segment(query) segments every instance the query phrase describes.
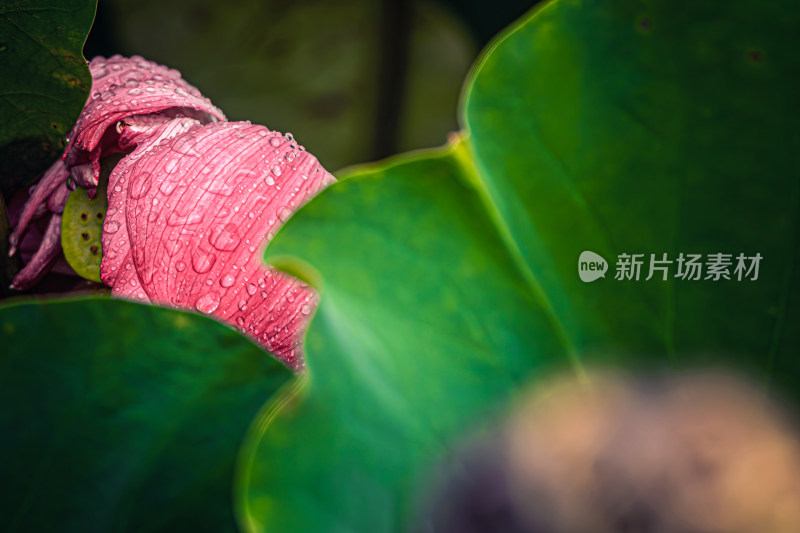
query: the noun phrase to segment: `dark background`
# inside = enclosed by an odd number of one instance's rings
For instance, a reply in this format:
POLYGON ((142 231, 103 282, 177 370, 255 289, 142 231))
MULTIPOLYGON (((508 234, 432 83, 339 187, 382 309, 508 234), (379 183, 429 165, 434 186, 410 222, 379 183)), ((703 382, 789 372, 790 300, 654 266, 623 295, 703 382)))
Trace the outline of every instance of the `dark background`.
POLYGON ((488 4, 479 1, 341 0, 250 1, 100 0, 94 25, 85 47, 85 57, 136 54, 180 70, 184 77, 225 112, 230 120, 249 120, 283 132, 292 132, 331 172, 348 165, 378 159, 400 152, 445 144, 447 132, 457 130, 458 101, 463 80, 481 49, 498 33, 536 4, 535 0, 499 0, 488 4))

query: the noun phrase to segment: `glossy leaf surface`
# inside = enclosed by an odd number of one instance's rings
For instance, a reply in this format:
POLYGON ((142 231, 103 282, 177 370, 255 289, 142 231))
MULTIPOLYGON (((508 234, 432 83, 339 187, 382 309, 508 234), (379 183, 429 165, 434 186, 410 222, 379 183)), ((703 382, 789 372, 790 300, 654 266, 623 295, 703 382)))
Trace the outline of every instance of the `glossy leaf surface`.
POLYGON ((455 150, 419 154, 354 171, 300 210, 270 244, 266 260, 311 281, 321 292, 321 302, 307 335, 308 386, 259 423, 262 438, 253 440, 249 480, 240 511, 253 531, 403 531, 409 529, 433 470, 464 432, 479 425, 525 381, 541 379, 554 367, 581 373, 582 364, 612 363, 627 368, 646 366, 671 370, 707 364, 739 368, 796 399, 798 298, 798 139, 788 118, 797 114, 798 60, 790 51, 797 45, 797 12, 787 2, 755 6, 746 2, 718 2, 716 6, 557 1, 542 7, 509 30, 484 54, 467 83, 462 113, 468 140, 455 150), (731 254, 730 279, 675 279, 676 262, 664 281, 657 270, 648 281, 650 253, 660 260, 665 252, 674 262, 680 253, 731 254), (589 249, 609 261, 609 275, 588 285, 578 278, 579 255, 589 249), (618 254, 641 253, 645 262, 638 280, 614 280, 618 254), (737 254, 762 257, 758 279, 737 279, 734 269, 737 254))
POLYGON ((747 2, 718 2, 719 16, 709 16, 708 7, 655 2, 647 8, 631 1, 585 7, 569 1, 547 4, 532 20, 516 25, 478 65, 465 95, 464 120, 472 133, 471 142, 476 164, 512 249, 518 250, 521 267, 536 280, 577 350, 641 351, 673 358, 689 352, 752 358, 760 366, 766 359, 790 361, 799 338, 787 324, 798 318, 790 303, 796 301, 798 206, 800 195, 800 140, 790 119, 800 110, 800 100, 790 97, 800 86, 800 60, 789 51, 796 45, 800 13, 787 1, 755 6, 747 2), (578 256, 587 249, 606 257, 614 274, 618 254, 642 253, 644 263, 639 281, 607 279, 584 285, 576 274, 578 256), (730 280, 708 281, 705 268, 699 281, 675 278, 678 254, 731 254, 730 280), (763 256, 757 281, 738 281, 734 273, 738 253, 763 256), (667 282, 657 270, 648 282, 650 254, 661 260, 665 252, 672 261, 667 282))
POLYGON ((0 330, 3 344, 0 366, 0 461, 4 465, 0 485, 0 528, 4 531, 235 531, 231 493, 234 481, 234 464, 248 424, 268 398, 292 376, 290 372, 241 335, 209 319, 197 315, 115 300, 88 299, 71 301, 9 305, 0 308, 0 330))
POLYGON ((310 381, 306 400, 295 410, 282 411, 266 432, 252 464, 249 517, 255 530, 273 531, 390 531, 409 518, 420 465, 433 463, 444 443, 478 415, 492 412, 531 371, 565 364, 564 347, 542 303, 517 270, 471 185, 462 181, 458 156, 451 150, 401 160, 385 168, 365 169, 311 202, 268 250, 268 254, 297 253, 289 241, 306 243, 301 259, 314 268, 275 259, 275 264, 321 285, 324 296, 306 338, 310 381), (342 234, 348 236, 347 252, 339 253, 342 234), (280 461, 266 460, 274 452, 280 461))

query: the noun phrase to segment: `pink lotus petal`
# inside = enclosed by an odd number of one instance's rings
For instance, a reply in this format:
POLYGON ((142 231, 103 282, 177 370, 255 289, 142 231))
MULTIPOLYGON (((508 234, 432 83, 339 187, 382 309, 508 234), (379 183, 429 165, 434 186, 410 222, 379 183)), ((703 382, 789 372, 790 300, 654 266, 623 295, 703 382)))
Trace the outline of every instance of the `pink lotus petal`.
MULTIPOLYGON (((109 181, 109 207, 104 225, 101 276, 114 295, 203 312, 242 330, 294 369, 302 365, 299 344, 316 296, 311 288, 262 264, 263 246, 292 212, 333 179, 310 153, 305 152, 292 138, 249 123, 215 123, 202 126, 182 118, 157 125, 133 152, 119 162, 109 181)), ((121 140, 128 135, 123 127, 121 140)))
POLYGON ((158 145, 165 139, 173 137, 194 127, 198 127, 205 123, 187 117, 178 120, 166 113, 156 114, 135 116, 118 123, 119 138, 118 143, 124 149, 134 148, 144 141, 148 141, 148 145, 145 149, 158 145))
MULTIPOLYGON (((224 114, 199 93, 197 89, 183 80, 177 71, 145 60, 139 57, 126 58, 115 56, 109 59, 95 58, 89 65, 93 77, 92 94, 70 135, 68 145, 61 159, 51 166, 27 202, 10 238, 10 255, 14 254, 32 219, 44 216, 49 212, 62 213, 68 194, 66 188, 58 188, 71 177, 73 184, 86 189, 90 197, 94 196, 99 178, 101 157, 112 153, 130 150, 147 135, 154 125, 181 116, 186 116, 191 125, 225 119, 224 114), (143 128, 131 127, 126 139, 121 142, 119 126, 124 119, 143 128), (139 131, 139 135, 133 135, 133 131, 139 131)), ((42 271, 26 270, 26 276, 36 282, 50 263, 37 260, 35 267, 42 271)), ((55 254, 60 250, 60 243, 55 243, 55 254)))
POLYGON ((99 175, 99 160, 102 154, 111 153, 116 149, 116 133, 111 126, 131 116, 156 113, 169 109, 177 109, 185 115, 205 123, 225 119, 225 115, 194 87, 182 79, 179 72, 135 56, 130 58, 114 56, 108 59, 98 57, 92 60, 89 65, 93 80, 91 95, 73 130, 66 151, 68 168, 87 162, 91 163, 95 176, 99 175))

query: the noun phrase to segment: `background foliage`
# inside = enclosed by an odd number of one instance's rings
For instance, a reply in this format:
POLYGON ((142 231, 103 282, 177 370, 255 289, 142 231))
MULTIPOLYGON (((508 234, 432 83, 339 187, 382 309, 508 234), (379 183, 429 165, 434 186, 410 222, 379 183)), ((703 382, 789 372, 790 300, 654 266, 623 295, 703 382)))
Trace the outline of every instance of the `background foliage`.
POLYGON ((3 352, 0 368, 0 455, 4 463, 0 494, 0 522, 4 531, 234 531, 236 527, 230 503, 237 450, 252 419, 269 396, 290 378, 292 373, 240 334, 206 317, 120 301, 100 299, 6 305, 0 311, 3 352))

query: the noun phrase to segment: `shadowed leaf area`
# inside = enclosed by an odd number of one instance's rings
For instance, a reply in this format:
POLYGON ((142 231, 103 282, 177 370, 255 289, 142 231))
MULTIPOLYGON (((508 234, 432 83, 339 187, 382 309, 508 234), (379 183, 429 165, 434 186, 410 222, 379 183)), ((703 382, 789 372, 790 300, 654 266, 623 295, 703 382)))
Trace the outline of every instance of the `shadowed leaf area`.
POLYGON ((321 291, 321 302, 306 338, 309 384, 273 415, 259 421, 260 434, 250 443, 249 476, 239 509, 251 531, 408 531, 432 472, 467 431, 476 431, 525 383, 539 380, 558 369, 581 375, 585 366, 601 365, 672 372, 690 367, 720 366, 739 370, 798 405, 798 284, 798 207, 800 200, 800 141, 790 118, 797 116, 800 62, 795 53, 800 13, 788 2, 755 5, 742 1, 697 4, 557 1, 536 9, 503 34, 483 55, 467 81, 462 109, 465 138, 455 146, 354 169, 292 217, 266 250, 267 261, 312 281, 321 291), (676 278, 680 254, 700 254, 705 266, 711 254, 730 254, 729 279, 715 280, 704 267, 699 280, 676 278), (578 276, 578 257, 588 249, 610 262, 607 277, 585 284, 578 276), (639 279, 615 279, 618 255, 643 254, 639 279), (735 274, 738 254, 762 256, 758 278, 735 274), (657 269, 648 281, 651 258, 671 260, 666 280, 657 269))
POLYGON ((0 307, 0 330, 3 340, 0 362, 0 458, 4 466, 0 491, 0 526, 3 531, 216 531, 236 531, 231 502, 236 456, 248 425, 268 397, 290 378, 292 373, 240 334, 203 316, 107 299, 86 299, 45 303, 23 303, 0 307))
POLYGON ((0 257, 4 258, 0 263, 0 295, 5 296, 9 290, 8 288, 18 268, 18 261, 5 259, 8 255, 9 243, 8 239, 10 234, 10 223, 8 218, 7 207, 1 193, 0 196, 0 257))
POLYGON ((0 163, 4 169, 0 185, 4 194, 9 195, 17 186, 31 181, 58 157, 64 145, 64 138, 71 129, 80 113, 91 86, 91 78, 87 64, 82 55, 82 47, 91 26, 97 3, 89 1, 54 2, 50 0, 24 0, 17 2, 5 2, 0 9, 0 70, 3 80, 0 101, 0 163))
POLYGON ((16 190, 32 181, 62 154, 63 146, 62 141, 58 138, 52 138, 48 136, 40 136, 16 140, 0 146, 0 164, 4 170, 0 185, 0 192, 10 199, 16 190))

